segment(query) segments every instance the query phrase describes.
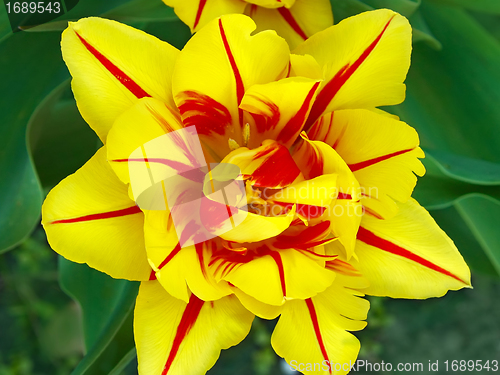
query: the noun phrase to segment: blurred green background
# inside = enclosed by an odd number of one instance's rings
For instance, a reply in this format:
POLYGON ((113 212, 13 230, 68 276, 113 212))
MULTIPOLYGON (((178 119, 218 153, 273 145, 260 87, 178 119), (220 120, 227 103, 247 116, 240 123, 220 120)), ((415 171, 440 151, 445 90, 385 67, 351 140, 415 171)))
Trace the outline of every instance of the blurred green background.
MULTIPOLYGON (((74 264, 58 257, 47 245, 44 232, 39 225, 41 204, 46 193, 63 178, 78 169, 99 147, 98 139, 80 117, 69 87, 69 75, 61 57, 59 40, 67 21, 93 15, 115 19, 146 31, 181 48, 190 37, 189 29, 159 0, 82 0, 68 13, 46 24, 12 34, 4 5, 0 3, 0 254, 0 375, 83 374, 137 374, 137 365, 132 332, 132 311, 138 287, 136 283, 112 279, 83 265, 74 264)), ((418 130, 426 156, 427 175, 420 179, 414 194, 455 242, 472 270, 473 289, 448 293, 444 298, 419 301, 372 298, 368 327, 357 335, 362 343, 360 358, 375 363, 423 363, 425 373, 457 373, 444 367, 445 360, 500 360, 500 0, 332 0, 335 21, 373 8, 391 8, 408 17, 414 29, 414 49, 407 84, 407 100, 401 105, 386 109, 396 114, 418 130), (440 361, 439 372, 428 371, 428 362, 440 361)), ((246 374, 269 375, 290 373, 272 351, 269 340, 274 323, 256 319, 250 336, 238 347, 222 352, 220 359, 209 375, 246 374)), ((492 366, 489 371, 464 371, 468 373, 495 373, 492 366)))

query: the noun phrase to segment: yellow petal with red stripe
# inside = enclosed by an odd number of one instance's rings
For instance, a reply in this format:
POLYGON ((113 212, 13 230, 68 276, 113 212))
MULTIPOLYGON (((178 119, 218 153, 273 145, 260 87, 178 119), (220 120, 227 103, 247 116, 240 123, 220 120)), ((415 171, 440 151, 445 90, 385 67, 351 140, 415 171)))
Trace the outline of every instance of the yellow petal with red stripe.
POLYGON ((184 231, 190 235, 189 228, 175 228, 171 217, 167 211, 145 211, 146 216, 144 229, 147 254, 149 260, 154 267, 155 273, 151 275, 151 279, 156 277, 168 293, 174 297, 187 302, 189 298, 189 291, 193 292, 196 296, 204 300, 216 300, 232 293, 229 287, 225 281, 217 282, 208 270, 213 245, 210 241, 180 248, 179 237, 182 237, 183 232, 177 233, 176 230, 184 231))
POLYGON ((213 21, 193 36, 181 52, 177 61, 173 81, 174 97, 186 126, 195 125, 203 141, 221 158, 228 154, 231 150, 228 143, 230 138, 240 145, 244 145, 243 132, 244 123, 243 112, 239 107, 246 90, 255 84, 262 84, 274 81, 285 76, 288 70, 289 50, 286 42, 272 31, 265 31, 252 36, 250 35, 255 28, 254 22, 246 16, 232 14, 213 21))
MULTIPOLYGON (((138 101, 118 118, 109 132, 107 140, 108 158, 113 169, 120 179, 125 183, 130 183, 129 168, 129 159, 132 153, 146 143, 161 136, 183 128, 179 114, 175 111, 168 107, 165 103, 153 98, 143 98, 138 101)), ((161 158, 165 155, 156 155, 161 158)))
POLYGON ((212 20, 225 14, 242 13, 247 5, 246 1, 240 0, 163 0, 164 3, 171 7, 173 7, 176 14, 182 21, 190 27, 192 33, 197 31, 212 20))
POLYGON ((292 52, 299 54, 308 54, 314 57, 324 69, 324 80, 305 127, 307 131, 322 114, 341 109, 370 108, 386 105, 392 105, 400 103, 404 100, 405 90, 404 80, 410 64, 411 40, 411 26, 405 18, 390 10, 382 9, 364 13, 345 19, 338 24, 314 35, 292 52), (336 48, 325 48, 324 45, 332 45, 336 48))
MULTIPOLYGON (((256 23, 258 31, 270 29, 275 30, 281 36, 286 39, 292 49, 317 32, 321 31, 333 25, 333 18, 331 6, 329 0, 296 0, 293 6, 279 7, 265 7, 249 6, 246 10, 246 14, 252 17, 256 23)), ((273 1, 277 4, 283 4, 283 2, 273 1)), ((249 2, 256 3, 254 0, 249 2)))
POLYGON ((289 8, 295 4, 296 0, 245 0, 249 3, 257 5, 261 7, 272 8, 277 8, 284 7, 289 8))
POLYGON ((142 282, 139 292, 134 313, 134 331, 140 374, 182 375, 191 374, 203 374, 214 365, 219 356, 221 350, 239 344, 249 332, 254 316, 243 307, 235 296, 231 295, 212 302, 205 302, 199 299, 193 294, 187 303, 170 296, 157 281, 142 282))
POLYGON ((421 176, 425 173, 425 169, 419 159, 425 156, 419 145, 419 138, 417 132, 405 123, 384 115, 381 115, 369 110, 360 109, 358 110, 340 110, 324 116, 313 127, 308 134, 310 138, 322 141, 333 147, 346 163, 354 174, 361 187, 361 202, 366 207, 367 212, 379 217, 388 218, 394 216, 397 211, 397 206, 394 200, 404 202, 409 199, 417 181, 415 174, 421 176))
POLYGON ((414 200, 410 199, 405 203, 399 205, 399 213, 394 217, 387 220, 379 220, 368 216, 364 217, 359 231, 356 252, 360 261, 356 266, 370 282, 370 286, 366 289, 365 293, 380 296, 387 296, 395 298, 411 298, 418 299, 443 296, 448 290, 456 290, 466 287, 470 287, 470 272, 468 267, 452 241, 438 226, 428 212, 414 200))
POLYGON ((127 195, 127 186, 117 178, 106 160, 106 150, 104 146, 79 170, 62 181, 49 193, 42 207, 42 221, 49 243, 54 250, 69 260, 79 263, 84 263, 113 277, 134 280, 147 280, 151 271, 144 246, 143 224, 144 214, 127 195))
POLYGON ((82 19, 77 22, 70 22, 69 26, 63 33, 61 42, 63 57, 73 78, 72 87, 80 113, 105 143, 108 132, 116 118, 140 98, 152 96, 174 107, 171 91, 172 70, 179 51, 171 45, 141 31, 115 21, 92 17, 82 19))
MULTIPOLYGON (((216 277, 227 281, 248 295, 263 303, 278 306, 282 305, 288 299, 304 299, 309 298, 325 290, 334 280, 335 274, 325 268, 325 261, 320 254, 315 256, 306 251, 301 251, 294 249, 292 243, 289 248, 281 249, 273 249, 264 245, 255 251, 259 254, 255 256, 250 252, 243 254, 235 254, 229 257, 214 257, 211 263, 212 272, 216 277)), ((315 250, 322 251, 321 248, 315 250)))
POLYGON ((343 159, 332 147, 325 143, 320 141, 310 141, 303 132, 303 140, 294 152, 293 157, 300 169, 306 178, 317 178, 318 176, 334 174, 337 176, 337 199, 332 202, 328 210, 328 218, 331 223, 331 228, 333 233, 346 248, 348 259, 354 252, 356 235, 363 213, 360 201, 360 187, 355 177, 343 159))
POLYGON ((271 343, 276 353, 287 361, 294 369, 306 374, 347 374, 356 360, 360 347, 358 339, 346 331, 357 331, 363 329, 366 325, 365 319, 369 308, 369 302, 362 298, 363 294, 353 289, 360 284, 358 275, 349 276, 338 272, 336 279, 328 289, 314 297, 309 299, 288 301, 283 308, 280 318, 271 338, 271 343))
POLYGON ((265 139, 273 139, 288 148, 292 145, 302 129, 315 97, 320 82, 300 77, 288 78, 262 85, 254 85, 246 91, 239 107, 249 113, 251 117, 248 142, 245 146, 252 148, 259 147, 265 139))

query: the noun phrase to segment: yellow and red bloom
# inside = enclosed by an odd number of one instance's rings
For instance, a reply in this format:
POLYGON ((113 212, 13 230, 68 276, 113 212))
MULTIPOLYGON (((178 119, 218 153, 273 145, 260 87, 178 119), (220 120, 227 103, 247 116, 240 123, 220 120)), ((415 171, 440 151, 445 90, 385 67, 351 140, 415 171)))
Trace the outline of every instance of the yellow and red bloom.
POLYGON ((269 29, 277 31, 278 34, 286 39, 292 49, 312 35, 333 25, 333 18, 330 0, 163 0, 164 3, 174 8, 175 12, 180 19, 189 26, 192 32, 196 32, 213 19, 228 14, 246 14, 254 20, 257 26, 256 32, 269 29))
MULTIPOLYGON (((83 262, 114 277, 142 281, 136 305, 134 326, 140 374, 203 374, 214 364, 221 350, 237 344, 248 334, 254 315, 268 319, 280 317, 271 340, 275 352, 290 363, 332 363, 331 369, 305 372, 345 374, 359 352, 359 341, 347 331, 363 330, 369 306, 363 294, 401 298, 429 298, 470 286, 470 271, 454 245, 428 214, 411 196, 418 175, 426 172, 418 159, 424 156, 414 129, 376 107, 397 104, 404 100, 404 80, 410 63, 411 29, 405 18, 387 9, 357 15, 312 36, 290 53, 287 43, 272 30, 251 35, 256 25, 244 15, 223 16, 207 24, 180 51, 154 37, 113 21, 90 17, 71 24, 62 37, 63 56, 73 77, 72 86, 82 116, 105 143, 88 163, 53 189, 44 203, 42 221, 52 248, 71 261, 83 262), (131 187, 130 154, 154 139, 194 125, 201 141, 206 164, 223 162, 237 166, 243 177, 249 210, 242 223, 214 238, 188 246, 181 246, 194 233, 174 226, 170 210, 139 209, 131 187)), ((223 221, 214 220, 210 225, 221 226, 223 221)))

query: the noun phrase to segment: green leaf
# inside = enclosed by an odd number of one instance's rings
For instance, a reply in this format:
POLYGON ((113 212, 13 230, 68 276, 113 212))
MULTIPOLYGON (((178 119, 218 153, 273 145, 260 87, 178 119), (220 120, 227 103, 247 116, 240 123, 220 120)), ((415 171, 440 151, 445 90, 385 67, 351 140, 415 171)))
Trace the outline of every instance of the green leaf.
POLYGON ((81 116, 69 88, 69 79, 55 89, 40 103, 30 119, 28 126, 28 147, 30 148, 36 171, 43 186, 51 188, 68 175, 73 173, 85 163, 97 151, 98 138, 81 116))
POLYGON ((500 163, 500 155, 497 148, 500 143, 500 132, 497 124, 500 117, 500 69, 500 43, 479 25, 476 20, 462 10, 423 2, 421 9, 427 23, 435 36, 443 45, 442 51, 435 51, 422 44, 415 44, 412 56, 412 64, 407 80, 407 97, 404 103, 394 108, 394 112, 419 131, 422 146, 430 150, 441 150, 471 158, 500 163))
MULTIPOLYGON (((428 209, 441 209, 453 205, 455 201, 464 195, 474 193, 479 193, 489 195, 500 200, 500 191, 499 187, 488 183, 478 178, 479 184, 475 179, 469 178, 475 173, 471 170, 467 178, 451 173, 450 169, 460 170, 459 160, 465 159, 469 163, 472 159, 464 158, 452 154, 440 153, 436 151, 430 152, 426 150, 426 158, 422 160, 426 169, 426 174, 418 180, 413 196, 422 205, 428 209), (433 155, 440 154, 446 155, 450 159, 457 161, 457 165, 452 168, 446 161, 440 161, 433 155)), ((477 163, 483 166, 484 162, 472 160, 472 165, 477 163)), ((488 178, 487 170, 483 177, 488 178)), ((477 173, 476 176, 482 177, 481 173, 477 173)), ((479 168, 476 172, 480 172, 479 168)))
POLYGON ((358 0, 330 0, 334 17, 334 20, 337 25, 341 20, 346 18, 366 11, 373 10, 374 8, 358 0))
POLYGON ((421 3, 421 0, 363 0, 363 2, 375 8, 386 8, 391 9, 397 12, 406 17, 410 16, 417 10, 421 3))
POLYGON ((174 21, 179 20, 174 11, 174 10, 161 1, 141 0, 133 0, 115 8, 103 14, 103 17, 117 20, 122 22, 133 21, 145 21, 149 22, 168 21, 174 21))
POLYGON ((0 103, 0 112, 2 116, 0 126, 0 251, 12 248, 27 237, 39 220, 42 192, 33 167, 26 145, 26 126, 29 118, 40 101, 47 95, 61 82, 67 78, 68 74, 60 55, 59 35, 45 34, 10 33, 0 42, 0 92, 2 96, 0 103))
POLYGON ((84 264, 78 264, 59 257, 60 283, 63 290, 81 305, 82 310, 84 334, 87 354, 72 374, 108 374, 134 345, 132 327, 133 308, 140 283, 114 279, 105 274, 95 270, 84 264))
POLYGON ((500 275, 500 232, 498 228, 498 219, 500 216, 500 202, 488 196, 477 194, 473 194, 464 197, 455 203, 456 208, 462 218, 468 226, 499 275, 500 275))
POLYGON ((460 215, 455 206, 451 206, 445 209, 433 210, 430 213, 439 225, 454 242, 458 249, 473 272, 478 272, 485 275, 494 276, 500 276, 500 274, 496 271, 489 258, 482 249, 469 227, 460 215))
POLYGON ((442 46, 440 42, 435 38, 428 26, 424 18, 418 9, 409 19, 412 26, 413 32, 412 39, 413 43, 423 42, 427 43, 427 45, 436 50, 441 50, 442 46))
POLYGON ((457 7, 462 7, 467 9, 485 12, 490 13, 495 13, 500 14, 500 2, 497 0, 425 0, 427 1, 444 4, 457 7))
POLYGON ((12 31, 8 17, 5 7, 5 5, 0 5, 0 44, 4 37, 5 37, 10 34, 12 34, 12 31))

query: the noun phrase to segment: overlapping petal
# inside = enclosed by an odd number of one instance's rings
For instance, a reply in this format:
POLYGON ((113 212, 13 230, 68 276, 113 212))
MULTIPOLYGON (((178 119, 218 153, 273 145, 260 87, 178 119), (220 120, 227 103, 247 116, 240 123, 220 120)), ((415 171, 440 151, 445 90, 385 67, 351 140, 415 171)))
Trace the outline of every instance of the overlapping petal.
POLYGON ((140 374, 180 375, 204 373, 214 365, 219 356, 220 350, 236 345, 244 339, 250 330, 254 316, 243 307, 237 298, 233 295, 225 297, 216 301, 206 302, 199 299, 193 294, 189 297, 189 303, 184 302, 169 295, 157 281, 149 281, 141 284, 136 304, 134 316, 134 330, 140 374))
POLYGON ((116 278, 125 278, 131 280, 148 280, 151 269, 147 260, 142 227, 144 219, 143 213, 127 195, 127 186, 116 177, 106 159, 106 147, 103 147, 79 170, 62 181, 49 193, 42 207, 42 221, 49 243, 54 250, 69 260, 80 263, 85 263, 116 278))
POLYGON ((307 131, 322 114, 341 109, 372 108, 380 106, 398 104, 404 100, 405 90, 404 80, 410 64, 411 40, 411 26, 405 18, 390 10, 383 9, 364 13, 345 19, 338 24, 314 35, 294 50, 296 54, 310 54, 323 68, 324 80, 305 127, 307 131), (325 45, 335 46, 335 48, 325 48, 325 45))
POLYGON ((80 113, 87 122, 96 132, 105 143, 107 134, 117 117, 134 104, 138 99, 151 96, 166 103, 173 108, 174 104, 171 88, 173 67, 179 51, 171 45, 141 31, 115 21, 92 17, 82 19, 77 22, 70 22, 69 26, 63 33, 61 45, 64 59, 73 78, 72 87, 80 113))
POLYGON ((164 3, 173 8, 177 16, 190 27, 192 33, 196 32, 205 25, 216 18, 225 14, 242 13, 247 5, 246 1, 240 0, 163 0, 164 3))
POLYGON ((363 329, 366 325, 365 319, 369 308, 369 302, 361 298, 365 294, 355 289, 367 286, 366 281, 358 274, 354 273, 348 274, 340 272, 340 267, 331 266, 338 272, 336 278, 331 286, 323 292, 310 299, 287 301, 284 307, 271 339, 272 346, 277 354, 282 357, 295 369, 305 374, 347 374, 354 363, 360 348, 358 339, 346 331, 355 331, 363 329))
POLYGON ((456 290, 466 287, 470 287, 470 272, 468 267, 452 241, 438 226, 426 210, 419 205, 415 200, 411 199, 404 203, 399 204, 399 213, 394 217, 387 220, 380 220, 366 215, 363 219, 358 235, 356 250, 359 261, 356 266, 370 282, 370 286, 365 290, 367 294, 397 298, 420 298, 439 297, 443 295, 449 290, 456 290))
POLYGON ((196 232, 188 227, 175 227, 170 213, 166 211, 146 211, 144 229, 146 244, 147 256, 155 271, 155 276, 168 293, 174 297, 188 302, 191 290, 198 297, 206 301, 218 299, 231 293, 230 289, 226 282, 217 282, 213 276, 208 270, 208 266, 213 249, 210 241, 189 246, 182 247, 179 238, 183 241, 182 235, 189 236, 196 232))
MULTIPOLYGON (((256 22, 258 31, 270 29, 275 30, 281 36, 285 38, 292 49, 317 32, 321 31, 333 25, 333 17, 331 7, 329 0, 296 0, 292 6, 277 7, 285 1, 271 1, 266 2, 275 4, 276 9, 267 5, 259 6, 250 6, 246 8, 246 13, 256 22)), ((249 2, 256 3, 254 0, 249 2)))
POLYGON ((404 202, 409 199, 417 181, 415 174, 421 176, 425 173, 425 169, 419 159, 424 157, 424 152, 420 149, 418 134, 414 129, 402 122, 387 116, 382 115, 369 110, 360 109, 356 110, 344 110, 336 111, 322 117, 307 134, 310 138, 322 141, 331 146, 342 158, 348 165, 359 183, 361 188, 361 201, 368 213, 372 214, 378 217, 387 218, 394 216, 398 209, 395 201, 404 202))
POLYGON ((319 82, 306 78, 288 78, 262 85, 254 85, 246 91, 239 107, 250 114, 248 134, 248 143, 244 138, 245 146, 252 148, 259 147, 265 139, 275 140, 289 149, 301 131, 315 98, 319 82))
POLYGON ((243 111, 239 106, 246 90, 255 84, 264 84, 284 77, 288 72, 289 52, 287 44, 272 31, 266 31, 250 36, 255 29, 255 25, 251 19, 242 15, 229 15, 219 19, 212 21, 189 41, 180 54, 174 70, 173 87, 174 98, 186 126, 195 125, 202 140, 210 147, 212 152, 221 159, 230 152, 229 139, 233 140, 240 145, 244 144, 243 130, 244 126, 243 111))

